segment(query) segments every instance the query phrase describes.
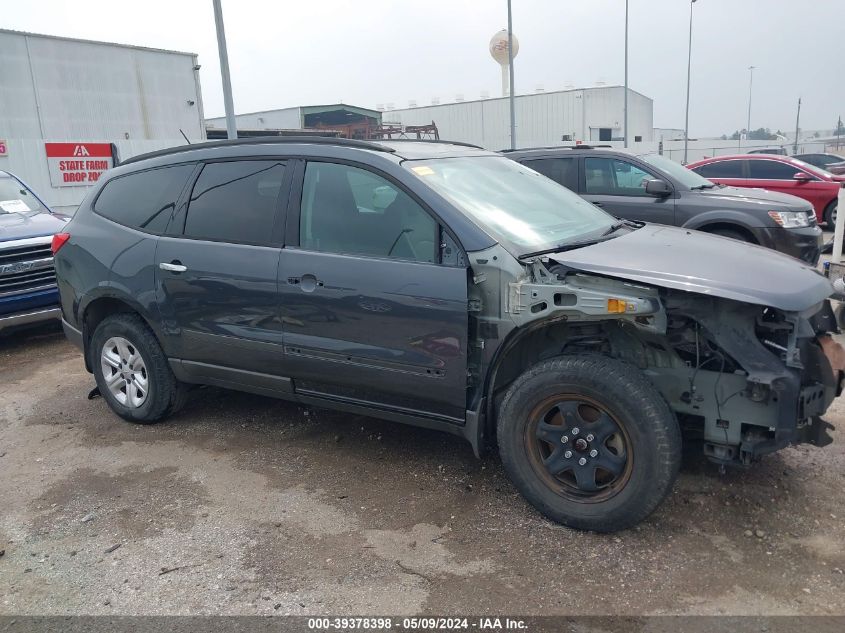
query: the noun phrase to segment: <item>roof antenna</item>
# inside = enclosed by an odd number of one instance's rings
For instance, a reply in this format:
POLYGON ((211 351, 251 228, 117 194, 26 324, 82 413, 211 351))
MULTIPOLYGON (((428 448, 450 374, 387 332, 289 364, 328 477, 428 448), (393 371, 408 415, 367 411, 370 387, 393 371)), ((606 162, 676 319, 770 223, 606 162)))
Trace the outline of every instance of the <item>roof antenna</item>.
POLYGON ((188 145, 192 144, 182 129, 180 128, 179 130, 181 134, 185 140, 188 145))

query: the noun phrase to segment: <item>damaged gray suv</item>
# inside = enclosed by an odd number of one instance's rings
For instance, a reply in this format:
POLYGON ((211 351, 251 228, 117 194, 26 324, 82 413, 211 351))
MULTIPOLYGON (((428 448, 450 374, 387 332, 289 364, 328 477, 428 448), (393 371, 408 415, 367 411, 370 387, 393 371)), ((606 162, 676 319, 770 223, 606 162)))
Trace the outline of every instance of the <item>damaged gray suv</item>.
POLYGON ((446 431, 468 439, 477 454, 496 444, 509 477, 529 502, 550 519, 581 529, 612 531, 631 526, 651 513, 670 491, 680 466, 682 435, 699 439, 707 457, 720 465, 745 465, 792 443, 828 444, 828 424, 820 418, 841 390, 841 349, 829 336, 838 331, 829 303, 831 284, 809 265, 766 249, 694 231, 618 220, 537 172, 496 154, 461 144, 309 138, 268 138, 192 145, 139 156, 106 173, 53 244, 66 335, 81 348, 101 394, 117 415, 137 423, 157 422, 179 409, 189 385, 214 385, 446 431))

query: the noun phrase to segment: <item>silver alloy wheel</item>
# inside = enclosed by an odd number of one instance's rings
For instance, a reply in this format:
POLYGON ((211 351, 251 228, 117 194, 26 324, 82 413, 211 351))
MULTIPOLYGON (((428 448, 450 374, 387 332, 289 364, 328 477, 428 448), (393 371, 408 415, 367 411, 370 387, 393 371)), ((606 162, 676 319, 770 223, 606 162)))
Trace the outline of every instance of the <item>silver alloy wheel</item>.
POLYGON ((143 405, 147 398, 149 390, 148 374, 143 358, 135 345, 123 337, 112 337, 107 340, 101 351, 101 366, 104 379, 110 392, 119 403, 129 408, 137 408, 143 405))

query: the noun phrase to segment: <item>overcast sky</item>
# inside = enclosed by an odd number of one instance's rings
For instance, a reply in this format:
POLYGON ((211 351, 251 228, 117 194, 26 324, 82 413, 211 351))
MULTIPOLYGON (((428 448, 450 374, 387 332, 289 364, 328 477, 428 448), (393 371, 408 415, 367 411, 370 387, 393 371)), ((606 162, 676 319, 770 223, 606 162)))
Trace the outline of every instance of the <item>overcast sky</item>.
MULTIPOLYGON (((507 25, 506 0, 223 0, 236 113, 290 106, 340 102, 367 107, 388 103, 404 108, 411 99, 423 106, 438 96, 445 103, 461 93, 467 100, 500 93, 500 71, 486 49, 491 35, 507 25)), ((690 136, 721 135, 746 126, 750 64, 755 66, 751 126, 794 130, 797 99, 802 96, 801 127, 807 129, 833 128, 839 115, 845 116, 845 40, 843 36, 844 0, 696 0, 694 7, 690 136)), ((208 117, 224 114, 211 0, 95 0, 15 2, 4 0, 1 23, 4 28, 194 52, 199 55, 205 112, 208 117)), ((624 75, 624 0, 512 0, 514 32, 521 43, 515 64, 516 94, 563 89, 566 85, 623 84, 624 75)), ((683 128, 690 2, 686 0, 630 0, 629 86, 654 99, 654 125, 683 128)))

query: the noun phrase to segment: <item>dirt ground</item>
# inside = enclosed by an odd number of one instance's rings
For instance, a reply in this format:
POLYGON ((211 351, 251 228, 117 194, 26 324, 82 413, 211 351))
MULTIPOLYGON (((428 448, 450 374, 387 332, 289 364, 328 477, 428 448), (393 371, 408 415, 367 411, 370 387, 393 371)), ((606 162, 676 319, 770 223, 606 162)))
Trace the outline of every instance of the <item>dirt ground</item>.
POLYGON ((845 400, 837 402, 827 418, 839 427, 832 446, 789 448, 746 471, 719 472, 700 457, 688 456, 672 496, 638 528, 611 536, 577 532, 549 523, 524 502, 506 478, 495 454, 479 462, 463 440, 434 432, 212 388, 196 389, 186 409, 163 424, 147 427, 127 424, 109 412, 103 399, 86 400, 93 383, 78 353, 54 327, 0 340, 0 551, 0 614, 484 614, 845 614, 845 400))

